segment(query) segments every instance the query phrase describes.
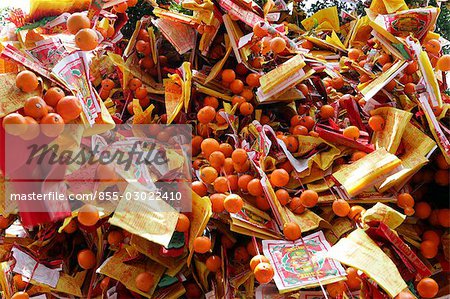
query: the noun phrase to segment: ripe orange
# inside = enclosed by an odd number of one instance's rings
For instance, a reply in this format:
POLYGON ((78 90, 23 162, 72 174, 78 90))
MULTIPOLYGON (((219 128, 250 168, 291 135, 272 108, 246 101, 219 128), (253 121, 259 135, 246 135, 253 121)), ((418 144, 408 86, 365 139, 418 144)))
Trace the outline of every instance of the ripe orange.
POLYGON ((450 55, 446 54, 448 55, 442 55, 438 60, 436 65, 436 69, 440 70, 441 71, 450 71, 450 55))
POLYGON ((447 163, 442 153, 439 153, 436 157, 435 161, 439 169, 446 170, 450 169, 450 164, 447 163))
POLYGON ((286 170, 282 169, 276 169, 271 173, 270 177, 270 181, 273 186, 278 187, 283 187, 287 185, 289 181, 289 174, 286 170))
POLYGON ((279 37, 274 37, 270 42, 270 47, 271 51, 277 54, 283 52, 286 48, 286 42, 283 38, 279 37))
MULTIPOLYGON (((147 90, 146 88, 141 86, 142 87, 137 88, 134 93, 135 97, 136 98, 140 100, 142 100, 146 98, 148 94, 147 90)), ((143 106, 142 104, 141 106, 143 106)))
POLYGON ((404 214, 408 216, 410 216, 414 215, 415 212, 414 208, 410 207, 405 207, 404 210, 404 214))
POLYGON ((361 50, 356 48, 353 48, 348 51, 348 58, 352 60, 357 61, 359 57, 363 54, 361 50))
POLYGON ((245 116, 250 115, 253 113, 254 109, 253 105, 251 103, 245 102, 246 103, 242 103, 239 108, 240 113, 245 116))
POLYGON ((34 96, 27 99, 24 104, 24 113, 28 116, 32 117, 35 119, 40 119, 48 114, 47 105, 43 99, 37 96, 34 96))
POLYGON ((253 272, 254 270, 258 264, 263 263, 270 263, 269 259, 263 255, 259 254, 260 255, 255 255, 250 261, 250 268, 253 272))
POLYGON ((27 131, 27 120, 21 114, 17 113, 10 113, 4 117, 2 122, 3 126, 3 127, 8 134, 16 136, 19 136, 23 134, 27 131))
POLYGON ((221 267, 222 262, 220 257, 216 255, 212 255, 214 256, 210 256, 206 261, 206 266, 209 271, 213 272, 217 272, 221 267))
POLYGON ((98 222, 99 218, 99 213, 96 207, 90 204, 85 204, 79 209, 77 218, 80 223, 85 226, 93 226, 98 222))
POLYGON ((94 268, 96 264, 96 257, 94 253, 90 250, 88 249, 84 249, 79 252, 77 256, 78 264, 79 264, 81 268, 85 269, 85 270, 94 268))
POLYGON ((244 87, 244 83, 239 79, 236 79, 231 82, 229 87, 231 91, 235 94, 239 94, 243 91, 244 87))
POLYGON ((243 200, 239 195, 235 194, 231 194, 227 196, 224 201, 224 207, 227 212, 232 213, 238 213, 242 208, 244 204, 243 200))
POLYGON ((292 135, 301 135, 305 136, 308 135, 308 129, 305 127, 301 125, 297 125, 293 128, 292 133, 292 135))
POLYGON ((39 136, 40 130, 39 124, 38 123, 34 118, 27 116, 25 116, 26 124, 26 132, 19 136, 24 140, 32 140, 39 136))
POLYGON ((65 123, 74 120, 79 117, 82 111, 82 106, 80 102, 79 98, 78 98, 74 96, 66 96, 59 100, 59 101, 56 107, 56 110, 59 115, 64 119, 65 123))
POLYGON ((253 27, 253 33, 256 37, 261 38, 268 35, 268 31, 264 23, 265 22, 257 22, 253 27))
POLYGON ((42 118, 40 123, 45 126, 41 126, 42 133, 47 136, 50 137, 56 137, 60 135, 64 130, 64 121, 60 115, 56 113, 48 113, 47 115, 42 118))
POLYGON ((193 247, 195 252, 197 253, 201 253, 202 254, 208 252, 211 248, 211 241, 208 237, 204 236, 202 236, 194 239, 193 247))
POLYGON ((440 169, 435 172, 434 179, 437 185, 444 186, 448 186, 449 184, 449 172, 448 170, 444 170, 440 169))
POLYGON ((395 298, 396 299, 413 299, 417 298, 415 297, 408 291, 403 291, 399 293, 395 298))
POLYGON ((142 86, 142 81, 140 79, 136 78, 132 78, 128 83, 128 88, 133 91, 134 91, 138 88, 142 86))
POLYGON ((272 266, 268 263, 264 262, 262 262, 257 265, 253 271, 256 279, 260 284, 265 284, 270 282, 273 278, 274 274, 274 270, 272 266))
POLYGON ((218 173, 216 169, 212 167, 208 166, 203 168, 200 170, 200 176, 203 181, 204 182, 208 184, 212 184, 217 177, 218 177, 218 173))
POLYGON ((309 132, 311 130, 312 130, 315 124, 315 120, 310 116, 305 116, 301 117, 299 124, 307 128, 309 132))
POLYGON ((221 77, 223 82, 231 83, 232 82, 236 79, 236 75, 234 71, 231 69, 226 69, 222 71, 221 77))
POLYGON ((212 211, 215 213, 220 213, 224 211, 225 210, 224 205, 224 201, 227 195, 219 193, 215 193, 210 196, 210 198, 212 205, 212 211))
POLYGON ((277 198, 280 203, 280 204, 284 206, 288 204, 290 200, 290 196, 288 192, 286 190, 282 189, 278 189, 275 193, 277 198))
POLYGON ((437 213, 437 215, 438 221, 440 225, 446 228, 450 227, 450 209, 439 209, 437 213))
POLYGON ((231 157, 233 151, 233 147, 228 143, 221 143, 219 147, 219 150, 223 153, 226 158, 229 157, 231 157))
POLYGON ((319 115, 320 113, 321 118, 326 119, 333 117, 335 113, 335 109, 330 105, 323 105, 320 109, 319 115))
POLYGON ((82 13, 73 13, 67 20, 67 21, 66 25, 68 30, 71 34, 76 34, 79 30, 84 29, 92 27, 91 26, 89 18, 84 14, 82 13))
POLYGON ((253 179, 253 176, 246 174, 242 175, 238 178, 238 185, 239 189, 245 192, 249 191, 248 190, 247 187, 249 182, 253 179))
POLYGON ((346 269, 347 276, 347 280, 346 282, 350 290, 357 290, 361 289, 361 280, 358 274, 357 273, 357 269, 353 268, 354 267, 350 267, 346 269))
POLYGON ((346 285, 345 287, 345 282, 341 281, 333 283, 327 285, 326 288, 327 293, 333 298, 341 298, 343 295, 347 290, 346 285))
POLYGON ((335 214, 340 217, 346 217, 350 211, 350 206, 347 201, 346 201, 343 199, 338 199, 334 201, 332 205, 332 209, 335 214))
POLYGON ((426 42, 424 46, 426 51, 429 53, 435 54, 439 53, 441 49, 441 45, 439 40, 435 39, 430 39, 430 40, 426 42))
POLYGON ((404 87, 404 92, 407 94, 413 94, 416 90, 415 91, 416 85, 413 83, 406 83, 404 87))
POLYGON ((217 98, 213 96, 206 96, 203 101, 204 106, 210 106, 214 108, 215 109, 217 109, 219 105, 219 102, 217 98))
POLYGON ((135 281, 136 287, 141 291, 146 293, 150 291, 150 290, 153 286, 155 282, 154 279, 154 275, 148 272, 142 272, 136 276, 135 281))
POLYGON ((405 73, 409 75, 411 75, 415 73, 418 69, 418 63, 415 61, 413 61, 408 64, 408 65, 405 69, 405 73))
POLYGON ((75 232, 76 231, 78 227, 76 221, 73 219, 72 219, 67 226, 64 227, 63 231, 67 233, 67 234, 71 234, 75 232))
MULTIPOLYGON (((150 56, 149 55, 151 52, 151 47, 149 42, 144 40, 138 40, 135 45, 136 50, 137 52, 146 56, 150 56)), ((153 60, 152 61, 153 63, 153 60)))
POLYGON ((296 222, 288 222, 284 224, 283 229, 283 233, 286 239, 292 241, 294 241, 300 238, 301 236, 301 230, 299 226, 296 222))
POLYGON ((386 63, 390 63, 392 61, 390 55, 386 53, 384 53, 380 55, 377 60, 377 63, 381 64, 382 66, 386 64, 386 63))
POLYGON ((263 196, 257 196, 256 198, 256 202, 255 202, 258 209, 265 211, 267 211, 271 209, 270 205, 268 201, 265 196, 261 195, 263 196))
POLYGON ((303 206, 308 208, 312 208, 313 207, 317 204, 318 200, 318 193, 312 190, 305 190, 300 196, 300 201, 303 206))
POLYGON ((206 107, 201 108, 197 114, 197 118, 200 123, 207 124, 211 122, 215 119, 216 113, 215 109, 213 107, 209 106, 204 106, 206 107))
POLYGON ((362 158, 368 154, 366 153, 361 151, 357 151, 353 153, 351 157, 351 161, 354 162, 362 158))
POLYGON ((53 107, 55 107, 60 99, 64 97, 65 95, 64 91, 61 88, 57 87, 53 87, 49 89, 48 89, 44 96, 43 100, 45 101, 47 105, 49 105, 53 107))
POLYGON ((124 238, 124 236, 122 232, 118 230, 113 230, 108 233, 107 240, 109 245, 117 246, 121 244, 124 238))
POLYGON ((362 213, 364 213, 366 211, 363 207, 358 205, 355 205, 351 207, 349 212, 347 216, 352 220, 356 220, 360 218, 362 213))
POLYGON ((231 156, 233 162, 238 164, 242 164, 245 163, 248 159, 247 153, 244 149, 238 148, 234 150, 231 156))
POLYGON ((139 65, 143 68, 147 70, 148 70, 152 69, 155 65, 153 60, 150 56, 146 56, 146 57, 140 59, 139 61, 139 65))
POLYGON ((228 181, 229 187, 232 192, 237 192, 238 190, 238 176, 236 175, 227 175, 226 177, 228 181))
POLYGON ((433 243, 436 247, 439 246, 440 242, 440 236, 436 231, 432 230, 426 230, 422 235, 422 240, 425 241, 429 241, 433 243))
POLYGON ((297 138, 293 136, 287 136, 285 140, 285 143, 287 148, 291 153, 295 153, 297 152, 299 147, 299 143, 297 138))
POLYGON ((204 154, 205 158, 209 158, 210 154, 215 151, 217 151, 220 149, 220 145, 218 141, 212 138, 207 138, 203 140, 201 144, 201 149, 204 154))
POLYGON ((82 29, 78 31, 78 32, 75 36, 75 45, 83 51, 90 51, 95 49, 98 45, 98 36, 95 30, 91 29, 82 29))
POLYGON ((223 193, 228 192, 229 188, 229 183, 227 178, 222 176, 220 176, 216 178, 213 183, 214 189, 215 191, 219 193, 223 193))
POLYGON ((421 201, 423 202, 417 202, 419 203, 415 204, 414 208, 416 212, 415 214, 417 218, 422 219, 426 219, 430 216, 431 212, 431 207, 427 202, 421 201))
POLYGON ((411 207, 415 206, 414 205, 414 200, 412 196, 408 193, 402 193, 397 196, 397 205, 402 208, 411 207))
POLYGON ((425 240, 420 245, 420 250, 423 256, 428 259, 434 258, 437 255, 438 251, 438 247, 433 241, 429 241, 425 240))
POLYGON ((100 283, 100 288, 104 291, 109 287, 110 281, 110 277, 105 276, 107 277, 103 278, 101 282, 100 283))
POLYGON ((185 232, 189 230, 190 226, 190 222, 189 218, 185 215, 181 213, 178 215, 178 219, 175 230, 179 232, 185 232))
POLYGON ((223 171, 227 174, 231 174, 233 173, 235 169, 234 168, 234 163, 232 161, 231 157, 227 157, 225 160, 223 167, 223 171))
POLYGON ((384 118, 380 115, 375 115, 370 117, 368 123, 370 127, 373 131, 381 131, 383 130, 385 126, 385 122, 384 118))
POLYGON ((420 280, 416 287, 417 290, 420 296, 424 298, 431 298, 435 297, 439 290, 439 287, 435 280, 431 278, 422 278, 424 279, 420 280))
POLYGON ((340 76, 338 76, 331 79, 331 86, 336 89, 338 90, 342 88, 345 84, 344 79, 340 76))
POLYGON ((360 135, 360 133, 359 129, 355 126, 350 126, 346 128, 345 128, 343 132, 343 135, 348 138, 350 138, 354 140, 358 139, 360 135))
POLYGON ((300 200, 300 197, 293 197, 290 202, 289 205, 289 209, 295 214, 301 214, 305 211, 305 207, 302 204, 300 200))
POLYGON ((247 189, 250 194, 254 196, 261 196, 263 193, 263 188, 259 179, 255 178, 251 180, 250 180, 247 185, 247 189))
POLYGON ((211 165, 212 166, 217 169, 218 168, 222 167, 225 161, 225 155, 220 151, 215 151, 209 155, 209 161, 211 165))
POLYGON ((123 2, 113 6, 114 10, 119 13, 125 13, 126 9, 127 11, 128 6, 127 2, 123 2))
POLYGON ((314 48, 314 44, 310 41, 308 40, 304 40, 301 44, 301 46, 302 48, 312 50, 314 48))
POLYGON ((28 299, 30 298, 28 294, 29 293, 23 292, 17 292, 10 298, 13 299, 28 299))
POLYGON ((246 80, 247 85, 249 85, 251 87, 259 87, 260 85, 259 78, 260 80, 260 75, 255 73, 251 73, 247 75, 246 80))
POLYGON ((22 290, 24 290, 26 288, 27 284, 27 282, 23 281, 22 276, 21 274, 16 274, 13 276, 13 280, 17 289, 22 290))
POLYGON ((136 5, 138 2, 138 0, 127 0, 127 5, 128 7, 132 7, 136 6, 136 5))

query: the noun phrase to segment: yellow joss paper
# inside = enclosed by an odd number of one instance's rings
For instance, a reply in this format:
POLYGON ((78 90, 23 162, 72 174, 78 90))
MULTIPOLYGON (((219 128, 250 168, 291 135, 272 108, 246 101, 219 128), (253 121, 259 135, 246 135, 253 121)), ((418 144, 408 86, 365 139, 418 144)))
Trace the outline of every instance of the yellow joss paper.
MULTIPOLYGON (((140 201, 121 199, 112 218, 110 218, 109 222, 130 232, 151 241, 161 245, 167 247, 173 234, 178 218, 178 212, 163 200, 150 200, 140 201)), ((143 186, 139 186, 135 183, 129 183, 124 194, 135 194, 135 192, 141 193, 146 192, 148 196, 155 195, 157 191, 145 189, 143 186)))
POLYGON ((216 63, 212 68, 204 83, 207 84, 212 80, 215 79, 222 69, 230 54, 233 49, 231 45, 230 40, 226 34, 224 37, 227 50, 223 58, 216 63))
POLYGON ((383 148, 381 148, 365 156, 352 164, 346 165, 337 171, 333 173, 333 177, 339 182, 350 197, 355 196, 383 181, 387 176, 391 175, 394 170, 401 165, 401 160, 394 155, 388 152, 383 148))
POLYGON ((334 30, 333 29, 331 36, 326 36, 326 41, 344 50, 346 48, 339 38, 334 30))
POLYGON ((388 206, 382 203, 378 202, 378 203, 364 213, 362 217, 362 222, 365 223, 372 221, 379 221, 385 223, 389 228, 394 229, 398 227, 405 220, 406 216, 400 213, 388 206))
POLYGON ((361 229, 357 229, 345 238, 342 239, 337 243, 328 251, 327 256, 349 266, 351 266, 362 271, 370 277, 385 291, 392 297, 394 297, 404 289, 407 287, 396 266, 392 261, 372 239, 361 229))
POLYGON ((15 82, 17 73, 7 73, 5 74, 0 74, 0 84, 2 87, 0 90, 0 97, 2 101, 0 105, 0 118, 4 117, 5 115, 15 111, 23 107, 24 103, 26 99, 32 96, 38 96, 40 93, 39 89, 30 93, 24 93, 19 90, 16 86, 15 82))
POLYGON ((312 30, 317 23, 317 29, 322 30, 333 30, 337 32, 340 32, 340 27, 338 14, 337 7, 333 6, 319 11, 314 14, 310 17, 302 21, 301 23, 305 28, 307 30, 312 30))
POLYGON ((371 112, 372 115, 378 115, 382 116, 385 121, 385 125, 383 130, 375 132, 372 137, 372 142, 378 150, 380 148, 385 148, 389 153, 395 154, 400 144, 400 142, 406 127, 409 123, 409 121, 412 117, 412 113, 402 110, 391 107, 382 107, 372 111, 371 112))
POLYGON ((187 260, 187 264, 190 265, 193 256, 194 250, 193 251, 194 242, 195 238, 201 236, 209 220, 212 215, 212 205, 210 200, 206 197, 201 198, 192 190, 192 220, 190 226, 189 236, 189 240, 188 244, 190 253, 187 260))
POLYGON ((169 79, 164 79, 165 95, 165 103, 167 114, 167 124, 170 124, 182 109, 184 102, 183 91, 179 77, 176 73, 175 75, 172 75, 173 79, 175 77, 179 80, 169 79))
POLYGON ((396 11, 407 10, 408 8, 404 0, 375 0, 371 2, 370 10, 378 14, 380 14, 395 13, 396 11))
POLYGON ((303 68, 306 64, 303 59, 302 55, 296 55, 276 68, 267 73, 260 77, 260 81, 262 92, 267 93, 278 86, 280 83, 284 81, 298 71, 303 68))

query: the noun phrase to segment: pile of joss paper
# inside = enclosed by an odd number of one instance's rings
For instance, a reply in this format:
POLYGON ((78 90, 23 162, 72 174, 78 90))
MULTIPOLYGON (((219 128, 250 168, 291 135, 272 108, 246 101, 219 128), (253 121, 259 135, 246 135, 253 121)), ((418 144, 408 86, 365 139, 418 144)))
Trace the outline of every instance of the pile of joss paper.
MULTIPOLYGON (((331 7, 306 15, 297 1, 277 0, 176 0, 167 2, 151 0, 30 0, 30 11, 12 8, 0 28, 0 114, 1 122, 0 289, 3 298, 174 298, 399 298, 448 298, 450 294, 450 209, 449 205, 450 133, 450 55, 444 55, 450 38, 434 32, 441 7, 410 7, 402 0, 374 0, 367 2, 364 15, 331 7), (96 193, 91 201, 42 205, 39 211, 31 210, 23 203, 10 201, 7 195, 17 182, 11 180, 11 155, 17 145, 44 139, 72 149, 102 142, 106 135, 126 154, 127 136, 114 131, 118 125, 157 125, 153 139, 169 143, 178 132, 173 126, 188 125, 189 142, 171 149, 161 146, 156 150, 168 157, 164 165, 140 165, 130 171, 106 165, 70 165, 61 175, 73 183, 55 185, 66 195, 96 193), (114 190, 120 193, 152 191, 162 176, 169 185, 177 181, 174 173, 188 170, 189 184, 182 194, 190 207, 181 211, 167 202, 134 201, 122 196, 113 204, 99 195, 114 190), (67 132, 72 124, 84 129, 83 133, 67 132), (138 11, 142 17, 136 22, 129 14, 138 11), (132 34, 125 34, 124 25, 132 25, 132 34), (102 183, 86 180, 89 173, 102 183)), ((40 169, 41 189, 50 188, 53 170, 40 169)), ((26 162, 18 158, 12 164, 20 168, 26 162)))

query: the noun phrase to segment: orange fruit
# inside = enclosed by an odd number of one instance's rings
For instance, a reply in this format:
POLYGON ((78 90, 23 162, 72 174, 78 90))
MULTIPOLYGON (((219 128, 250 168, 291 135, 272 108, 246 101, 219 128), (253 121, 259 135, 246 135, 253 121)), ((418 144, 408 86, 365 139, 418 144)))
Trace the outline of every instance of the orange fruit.
POLYGON ((98 45, 98 36, 95 30, 91 29, 80 29, 75 36, 75 45, 83 51, 90 51, 95 49, 98 45))
POLYGON ((253 27, 253 33, 256 37, 261 38, 268 35, 268 31, 267 27, 266 27, 264 22, 257 22, 253 27))
POLYGON ((220 151, 215 151, 209 155, 209 161, 211 165, 212 166, 217 169, 218 168, 222 167, 225 161, 225 155, 220 151))
POLYGON ((3 127, 7 133, 11 135, 18 136, 23 135, 27 130, 28 129, 26 125, 27 121, 25 117, 18 113, 10 113, 4 117, 2 123, 3 127))
POLYGON ((229 83, 233 82, 236 78, 236 76, 235 72, 231 69, 226 69, 222 71, 221 77, 223 82, 227 82, 229 83))
POLYGON ((408 193, 402 193, 397 196, 397 205, 402 208, 411 207, 415 206, 414 205, 414 200, 412 196, 408 193))
POLYGON ((351 291, 352 290, 357 290, 361 289, 361 280, 358 274, 357 273, 357 269, 353 268, 354 267, 350 267, 346 269, 347 277, 347 279, 346 283, 351 291))
POLYGON ((284 224, 283 229, 283 233, 286 239, 292 241, 294 241, 300 238, 301 236, 301 230, 299 226, 296 222, 288 222, 284 224))
POLYGON ((206 261, 206 266, 209 271, 213 272, 217 272, 221 267, 222 262, 220 257, 216 255, 212 255, 214 256, 210 256, 206 261))
POLYGON ((290 202, 289 205, 289 209, 295 214, 301 214, 305 211, 305 207, 303 206, 301 202, 300 197, 293 197, 290 202))
POLYGON ((244 204, 243 200, 239 195, 235 194, 231 194, 227 196, 224 201, 224 207, 227 212, 232 213, 238 213, 242 208, 244 204))
POLYGON ((403 291, 399 293, 395 298, 396 299, 416 299, 416 297, 415 297, 408 291, 403 291))
POLYGON ((13 276, 13 280, 17 289, 22 290, 24 290, 26 288, 27 284, 27 282, 23 281, 22 276, 21 274, 16 274, 13 276))
POLYGON ((229 186, 230 190, 233 192, 239 191, 238 190, 238 176, 236 175, 227 175, 227 178, 226 176, 229 186))
POLYGON ((225 194, 215 193, 210 196, 210 198, 212 205, 212 211, 215 213, 221 213, 225 210, 224 205, 224 201, 226 197, 226 195, 225 194))
POLYGON ((153 286, 155 282, 154 279, 154 275, 148 272, 143 272, 139 274, 138 274, 135 279, 135 284, 137 288, 141 291, 146 293, 150 291, 153 286))
POLYGON ((429 241, 425 240, 420 245, 420 250, 423 256, 428 259, 434 258, 437 255, 438 251, 438 247, 433 241, 429 241))
POLYGON ((193 247, 195 252, 197 253, 201 253, 202 254, 208 252, 211 248, 211 241, 208 237, 202 236, 194 239, 193 247))
POLYGON ((436 65, 436 69, 440 70, 441 71, 450 71, 450 55, 446 54, 448 55, 442 55, 438 60, 436 65))
POLYGON ((41 119, 40 124, 45 126, 40 127, 43 134, 49 137, 56 137, 60 135, 64 130, 64 121, 60 115, 56 113, 49 113, 41 119))
POLYGON ((437 185, 444 186, 448 186, 449 184, 449 172, 448 170, 444 170, 440 169, 435 172, 434 179, 437 185))
POLYGON ((300 124, 302 121, 302 116, 298 115, 294 115, 290 120, 290 126, 292 127, 296 127, 294 126, 300 125, 300 124))
POLYGON ((404 87, 404 92, 407 94, 413 94, 416 90, 415 91, 416 85, 413 83, 406 83, 404 87))
POLYGON ((353 48, 348 51, 348 58, 352 60, 357 61, 359 57, 363 54, 361 50, 356 48, 353 48))
POLYGON ((330 105, 323 105, 320 109, 319 115, 320 113, 321 118, 326 119, 333 117, 335 113, 335 109, 330 105))
POLYGON ((216 178, 213 183, 214 189, 216 192, 220 193, 224 193, 229 191, 229 183, 227 178, 222 176, 220 176, 216 178))
POLYGON ((234 150, 231 156, 233 162, 239 164, 244 164, 248 159, 247 152, 243 149, 239 148, 234 150))
MULTIPOLYGON (((149 42, 147 41, 142 40, 138 40, 135 45, 136 50, 137 52, 146 56, 150 55, 151 51, 151 47, 149 42)), ((153 65, 154 63, 152 59, 153 65)))
POLYGON ((305 127, 301 125, 297 125, 293 128, 292 133, 292 135, 301 135, 305 136, 308 135, 308 129, 305 127))
POLYGON ((346 128, 345 128, 343 132, 343 134, 345 137, 350 138, 354 140, 358 139, 360 135, 360 130, 355 126, 350 126, 346 128))
POLYGON ((441 45, 439 40, 435 39, 431 39, 427 41, 424 46, 426 51, 429 53, 435 54, 439 53, 441 49, 441 45))
POLYGON ((336 90, 343 88, 345 84, 344 79, 340 76, 338 76, 331 79, 331 86, 336 89, 338 89, 336 90))
POLYGON ((312 50, 314 48, 314 44, 310 41, 308 40, 304 40, 303 42, 302 40, 301 46, 302 48, 312 50))
POLYGON ((435 280, 431 278, 422 278, 424 279, 420 280, 416 287, 416 289, 419 294, 422 298, 432 298, 436 296, 439 290, 439 287, 435 280))
POLYGON ((274 37, 270 42, 270 47, 271 51, 277 54, 283 52, 286 48, 286 42, 283 38, 279 37, 274 37))
POLYGON ((255 276, 255 279, 261 284, 265 284, 270 282, 273 278, 274 274, 274 270, 272 266, 268 263, 264 262, 260 262, 254 269, 253 272, 255 276))
POLYGON ((343 199, 338 199, 334 201, 332 205, 332 209, 335 214, 340 217, 345 217, 349 214, 350 210, 350 206, 349 206, 348 202, 343 199))
POLYGON ((232 97, 232 104, 233 106, 237 105, 238 109, 241 105, 242 104, 246 102, 246 101, 244 97, 237 95, 236 95, 232 97))
POLYGON ((247 75, 246 80, 247 85, 249 85, 251 87, 259 87, 260 85, 260 75, 255 73, 251 73, 247 75))
POLYGON ((318 200, 318 193, 312 190, 305 190, 300 196, 300 201, 303 206, 308 208, 312 208, 313 207, 317 204, 318 200))
POLYGON ((258 264, 263 263, 270 263, 269 259, 263 255, 259 254, 260 255, 255 255, 250 261, 250 268, 253 272, 254 270, 258 264))
POLYGON ((398 83, 394 80, 391 80, 390 82, 385 85, 384 89, 386 89, 388 91, 393 91, 395 88, 397 84, 398 83))
POLYGON ((250 194, 254 196, 261 196, 263 193, 263 187, 262 187, 260 179, 255 178, 251 180, 250 180, 247 185, 247 189, 250 194))
POLYGON ((110 281, 110 277, 105 277, 100 283, 100 287, 103 291, 107 289, 109 287, 110 281))
POLYGON ((440 225, 446 228, 450 227, 450 209, 439 209, 437 213, 437 215, 438 221, 440 225))
POLYGON ((67 234, 71 234, 75 232, 76 231, 78 227, 76 222, 73 218, 68 224, 68 225, 64 227, 63 231, 67 233, 67 234))
POLYGON ((347 291, 347 286, 346 288, 345 282, 341 281, 333 283, 327 285, 326 288, 327 293, 333 298, 341 298, 346 291, 347 291))
POLYGON ((185 232, 189 230, 190 226, 190 222, 189 218, 185 215, 181 213, 180 213, 178 217, 178 219, 175 230, 179 232, 185 232))
POLYGON ((112 38, 115 34, 115 28, 112 26, 110 24, 107 30, 107 38, 112 38))
POLYGON ((79 209, 77 218, 80 223, 85 226, 93 226, 98 222, 99 218, 99 213, 96 207, 90 204, 85 204, 79 209))
POLYGON ((29 116, 35 119, 40 119, 48 114, 47 105, 43 99, 37 96, 34 96, 27 99, 24 104, 24 113, 28 116, 29 116))
POLYGON ((408 216, 410 216, 414 215, 415 212, 414 208, 410 207, 405 207, 404 210, 404 214, 408 216))
POLYGON ((245 192, 249 191, 248 190, 247 187, 249 182, 253 179, 253 176, 246 174, 242 175, 238 178, 238 185, 239 189, 245 192))
POLYGON ((422 235, 422 240, 425 241, 429 241, 433 243, 436 247, 439 246, 440 242, 440 236, 436 231, 432 230, 426 230, 422 235))
POLYGON ((270 181, 273 186, 278 187, 283 187, 287 185, 289 181, 289 174, 286 170, 282 169, 276 169, 271 173, 270 177, 270 181))
POLYGON ((447 163, 445 159, 445 158, 442 153, 439 153, 436 157, 435 161, 439 169, 446 170, 450 169, 450 164, 447 163))
POLYGON ((405 69, 405 73, 409 75, 411 75, 415 73, 418 69, 418 63, 415 61, 413 61, 408 64, 408 65, 405 69))
POLYGON ((349 213, 347 214, 348 218, 353 219, 351 220, 356 220, 362 216, 360 215, 366 211, 363 207, 358 205, 355 205, 351 207, 349 213))
POLYGON ((128 7, 132 7, 136 6, 136 5, 138 2, 138 0, 127 0, 127 5, 128 7))
POLYGON ((285 142, 287 148, 291 153, 295 153, 297 152, 299 147, 299 143, 297 138, 293 136, 287 136, 285 142))
POLYGON ((370 127, 373 131, 381 131, 383 130, 385 126, 385 122, 384 118, 380 115, 375 115, 370 117, 368 123, 370 127))
POLYGON ((233 147, 228 143, 221 143, 219 147, 219 151, 221 151, 224 155, 227 159, 227 157, 231 157, 233 151, 233 147))
POLYGON ((361 151, 357 151, 353 153, 351 157, 351 161, 354 162, 366 156, 368 154, 366 153, 361 151))
POLYGON ((253 113, 254 109, 253 105, 251 103, 245 102, 246 103, 242 103, 239 108, 240 113, 245 116, 250 115, 253 113))
POLYGON ((217 98, 213 96, 206 96, 203 101, 204 106, 210 106, 214 108, 215 109, 217 109, 219 105, 219 102, 217 98))
POLYGON ((415 204, 414 208, 416 212, 415 213, 416 217, 420 219, 427 219, 430 215, 432 210, 430 205, 426 202, 422 201, 423 202, 417 202, 419 203, 415 204))
POLYGON ((109 245, 117 246, 121 244, 124 238, 124 236, 122 232, 118 230, 113 230, 108 233, 107 240, 109 245))
POLYGON ((142 87, 137 88, 134 93, 135 97, 136 98, 140 100, 141 100, 147 97, 148 93, 146 88, 141 86, 142 87))
POLYGON ((288 192, 286 190, 282 189, 278 189, 275 193, 277 198, 280 203, 280 204, 284 206, 288 204, 290 200, 290 196, 288 192))
POLYGON ((57 113, 63 118, 66 123, 73 120, 77 119, 80 115, 82 111, 82 106, 80 102, 79 98, 78 98, 74 96, 66 96, 59 100, 57 105, 56 108, 57 113))
POLYGON ((265 196, 257 196, 256 198, 256 202, 255 202, 258 209, 265 211, 267 211, 271 209, 270 205, 265 196))
POLYGON ((206 106, 202 108, 201 108, 197 114, 197 118, 200 123, 207 124, 211 122, 215 119, 216 115, 216 112, 214 108, 210 106, 206 106))
POLYGON ((380 55, 376 61, 383 66, 384 65, 387 63, 390 63, 392 61, 390 55, 386 53, 384 53, 380 55))
POLYGON ((204 154, 205 158, 209 158, 210 154, 215 151, 217 151, 220 149, 220 145, 218 141, 212 138, 207 138, 203 140, 201 144, 201 149, 204 154))
POLYGON ((73 13, 67 20, 66 26, 67 26, 68 31, 72 34, 76 34, 79 30, 84 29, 90 28, 91 26, 90 20, 85 14, 81 13, 73 13))
POLYGON ((225 160, 223 167, 223 171, 227 174, 230 174, 234 172, 234 163, 232 161, 231 157, 227 157, 225 160))
POLYGON ((47 105, 49 105, 53 107, 55 107, 60 99, 62 99, 65 95, 64 91, 61 88, 57 87, 53 87, 49 89, 48 89, 43 98, 47 105))
POLYGON ((119 13, 125 13, 126 9, 127 11, 128 6, 127 2, 123 2, 113 6, 114 10, 119 13))
POLYGON ((229 87, 231 91, 235 94, 239 94, 243 91, 244 87, 244 83, 239 79, 236 79, 231 82, 229 87))
POLYGON ((217 177, 218 177, 218 173, 216 169, 212 167, 208 166, 203 168, 200 170, 200 176, 203 181, 204 182, 208 184, 212 184, 217 177))
POLYGON ((90 250, 88 249, 84 249, 79 252, 77 256, 78 263, 80 266, 82 268, 86 270, 94 268, 96 264, 96 257, 94 253, 90 250))
POLYGON ((27 116, 25 116, 26 124, 26 132, 19 136, 24 140, 32 140, 39 136, 40 132, 40 128, 38 123, 34 118, 27 116))
POLYGON ((131 79, 128 83, 128 88, 133 91, 134 91, 138 88, 142 86, 142 82, 141 80, 137 78, 135 78, 131 79))
POLYGON ((312 130, 315 124, 315 123, 314 119, 310 116, 304 116, 302 117, 301 118, 299 124, 307 128, 309 132, 311 130, 312 130))
POLYGON ((253 241, 249 241, 246 246, 246 248, 249 254, 253 257, 259 254, 257 253, 262 251, 262 243, 257 241, 256 244, 257 242, 258 251, 257 248, 255 246, 253 241))
POLYGON ((153 60, 150 56, 146 56, 146 57, 140 59, 139 61, 139 65, 143 68, 147 70, 148 70, 152 69, 155 65, 153 60))
POLYGON ((30 298, 28 294, 29 293, 23 292, 17 292, 10 298, 13 299, 28 299, 30 298))

